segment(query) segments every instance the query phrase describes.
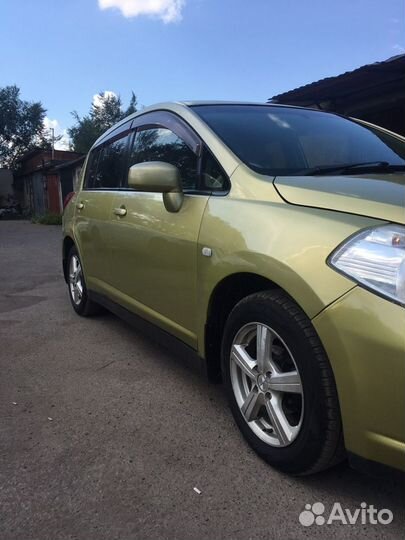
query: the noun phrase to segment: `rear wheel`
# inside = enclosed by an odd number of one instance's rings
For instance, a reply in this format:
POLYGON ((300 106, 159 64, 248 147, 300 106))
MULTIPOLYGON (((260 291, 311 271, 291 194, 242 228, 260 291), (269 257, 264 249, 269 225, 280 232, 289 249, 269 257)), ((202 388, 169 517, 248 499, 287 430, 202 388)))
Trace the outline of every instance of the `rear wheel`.
POLYGON ((85 316, 89 316, 97 314, 101 310, 100 306, 89 299, 80 258, 76 248, 73 246, 69 253, 67 262, 68 276, 68 285, 69 295, 73 308, 78 315, 85 316))
POLYGON ((245 438, 258 454, 274 467, 292 474, 307 474, 319 471, 340 461, 344 456, 339 404, 333 374, 327 357, 310 321, 298 306, 283 291, 266 291, 249 296, 238 303, 229 316, 224 331, 222 353, 222 370, 232 413, 245 438))

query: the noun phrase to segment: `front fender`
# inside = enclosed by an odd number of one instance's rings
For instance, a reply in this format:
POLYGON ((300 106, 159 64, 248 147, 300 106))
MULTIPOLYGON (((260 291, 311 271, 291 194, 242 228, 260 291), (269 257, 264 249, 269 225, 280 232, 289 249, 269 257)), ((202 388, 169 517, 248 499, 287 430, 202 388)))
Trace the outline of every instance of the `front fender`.
POLYGON ((222 280, 235 273, 257 274, 271 281, 288 293, 311 319, 331 303, 355 286, 353 282, 335 271, 326 264, 327 257, 342 241, 360 229, 381 223, 369 218, 317 209, 292 206, 282 201, 255 201, 230 197, 211 197, 205 211, 200 232, 197 255, 198 265, 197 293, 199 301, 199 347, 203 349, 205 327, 210 299, 216 287, 222 280), (211 249, 212 257, 204 257, 202 251, 205 246, 211 249))

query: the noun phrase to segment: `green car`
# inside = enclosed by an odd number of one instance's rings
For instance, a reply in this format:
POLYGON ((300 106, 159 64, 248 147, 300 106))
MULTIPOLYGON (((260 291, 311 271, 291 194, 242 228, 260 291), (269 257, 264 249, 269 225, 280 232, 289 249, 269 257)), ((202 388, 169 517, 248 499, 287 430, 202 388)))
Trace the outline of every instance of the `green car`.
POLYGON ((377 126, 331 113, 288 106, 237 103, 189 102, 160 104, 145 109, 121 121, 98 139, 87 156, 79 189, 65 207, 63 222, 63 267, 72 305, 78 315, 90 316, 102 306, 131 321, 202 363, 213 380, 222 379, 236 423, 252 448, 274 468, 299 476, 320 471, 348 457, 353 466, 386 471, 385 466, 405 471, 405 139, 377 126))

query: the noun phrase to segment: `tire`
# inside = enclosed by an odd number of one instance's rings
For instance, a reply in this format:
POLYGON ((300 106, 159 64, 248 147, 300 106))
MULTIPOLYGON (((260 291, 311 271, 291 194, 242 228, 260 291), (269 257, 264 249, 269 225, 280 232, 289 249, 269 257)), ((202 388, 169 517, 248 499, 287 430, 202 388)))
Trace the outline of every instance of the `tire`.
POLYGON ((102 307, 89 299, 88 292, 85 281, 82 266, 78 252, 75 246, 72 246, 69 252, 67 260, 67 273, 69 297, 73 308, 78 315, 85 317, 96 315, 101 311, 102 307))
POLYGON ((222 372, 228 398, 234 418, 244 437, 259 456, 280 471, 294 475, 305 475, 321 471, 340 462, 345 456, 339 405, 336 387, 331 367, 322 345, 309 319, 288 295, 279 290, 272 290, 253 294, 240 301, 231 312, 225 325, 222 343, 222 372))

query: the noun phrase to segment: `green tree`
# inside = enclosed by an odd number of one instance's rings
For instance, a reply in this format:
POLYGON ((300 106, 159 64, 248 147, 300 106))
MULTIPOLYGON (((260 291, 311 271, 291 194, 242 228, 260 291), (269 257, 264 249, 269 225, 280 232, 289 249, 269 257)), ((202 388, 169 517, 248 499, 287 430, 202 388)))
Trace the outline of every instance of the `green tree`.
POLYGON ((50 143, 44 127, 44 120, 46 111, 40 102, 31 102, 25 101, 20 98, 20 89, 15 85, 0 88, 0 166, 4 167, 13 168, 19 157, 36 146, 44 146, 48 147, 50 143))
POLYGON ((102 131, 96 126, 90 115, 87 115, 81 118, 75 110, 72 114, 76 122, 75 125, 67 130, 69 136, 71 140, 71 146, 74 151, 83 153, 87 153, 90 148, 97 138, 101 135, 102 131))
POLYGON ((120 97, 111 92, 101 92, 94 99, 88 114, 82 117, 75 111, 72 114, 76 124, 67 130, 72 142, 72 149, 78 152, 87 153, 90 148, 98 137, 120 120, 137 111, 137 98, 133 92, 127 109, 123 109, 122 102, 120 97))
POLYGON ((134 92, 132 91, 129 105, 127 109, 124 113, 123 117, 129 116, 129 115, 134 113, 137 112, 137 105, 138 105, 136 96, 134 92))

